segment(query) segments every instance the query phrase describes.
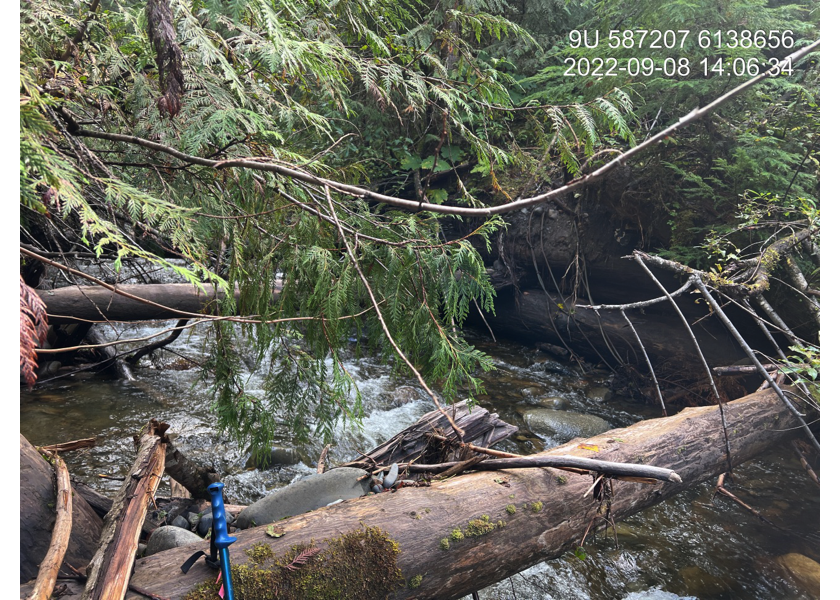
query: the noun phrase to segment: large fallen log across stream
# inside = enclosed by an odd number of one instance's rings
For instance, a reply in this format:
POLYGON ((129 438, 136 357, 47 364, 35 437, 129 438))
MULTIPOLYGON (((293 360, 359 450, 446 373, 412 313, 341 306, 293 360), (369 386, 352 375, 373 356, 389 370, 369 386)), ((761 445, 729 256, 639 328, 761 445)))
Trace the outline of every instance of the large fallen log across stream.
MULTIPOLYGON (((380 528, 400 546, 396 564, 409 584, 396 590, 395 598, 455 599, 578 546, 585 533, 601 523, 605 504, 592 497, 593 477, 544 468, 474 473, 432 483, 431 487, 403 488, 395 492, 355 499, 284 520, 282 538, 269 537, 264 526, 235 533, 239 540, 230 548, 232 563, 245 564, 248 560, 244 552, 259 543, 268 544, 278 558, 297 546, 314 542, 319 549, 327 549, 331 540, 365 526, 380 528), (452 533, 457 529, 483 533, 476 536, 453 540, 452 533)), ((682 477, 682 483, 661 482, 651 485, 615 480, 609 514, 617 522, 726 470, 726 459, 719 410, 716 406, 685 409, 676 416, 644 421, 623 429, 613 430, 585 441, 587 446, 598 446, 599 452, 579 447, 580 439, 536 456, 570 455, 619 462, 627 462, 673 469, 682 477)), ((741 464, 797 434, 795 420, 773 392, 762 391, 725 405, 733 465, 741 464)), ((199 562, 185 575, 179 568, 192 553, 207 545, 197 544, 163 552, 137 561, 131 585, 172 600, 186 596, 195 585, 217 575, 199 562)), ((355 555, 343 568, 360 571, 360 581, 369 581, 364 553, 355 555)), ((318 560, 298 564, 301 577, 318 566, 318 560)), ((127 598, 143 598, 130 592, 127 598)))
MULTIPOLYGON (((190 284, 125 284, 108 288, 95 285, 87 286, 72 286, 51 290, 35 290, 46 305, 50 324, 88 322, 161 320, 200 316, 212 313, 217 300, 221 302, 225 297, 224 293, 218 292, 210 283, 197 286, 190 284)), ((274 293, 275 299, 280 295, 281 285, 278 281, 274 293)), ((238 289, 234 291, 235 300, 239 303, 240 295, 238 289)))

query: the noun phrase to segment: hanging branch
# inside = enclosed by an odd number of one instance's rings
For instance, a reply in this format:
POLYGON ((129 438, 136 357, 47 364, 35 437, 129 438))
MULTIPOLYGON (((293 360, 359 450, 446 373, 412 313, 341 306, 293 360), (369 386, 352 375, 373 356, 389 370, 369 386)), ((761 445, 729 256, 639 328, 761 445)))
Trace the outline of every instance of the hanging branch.
POLYGON ((805 421, 802 415, 793 405, 771 375, 766 371, 754 352, 749 346, 712 296, 707 288, 699 278, 694 278, 694 284, 700 291, 713 310, 734 337, 760 373, 782 401, 803 427, 806 434, 817 449, 821 447, 805 421))
MULTIPOLYGON (((725 446, 730 474, 732 472, 731 451, 729 442, 728 431, 724 407, 708 364, 696 338, 689 324, 673 297, 670 296, 665 288, 658 279, 650 270, 642 259, 642 253, 634 251, 634 259, 653 280, 654 282, 665 294, 678 314, 691 338, 706 372, 719 407, 724 436, 725 446)), ((689 280, 693 278, 699 281, 699 277, 693 273, 689 280)))
POLYGON ((650 360, 643 343, 631 321, 623 310, 620 310, 621 314, 629 326, 639 345, 649 369, 663 410, 663 416, 668 416, 663 398, 653 366, 650 360))
POLYGON ((438 409, 447 419, 460 441, 463 441, 463 430, 457 426, 451 415, 446 413, 436 395, 428 385, 418 370, 403 352, 392 336, 385 320, 380 310, 378 302, 372 289, 359 264, 352 247, 347 241, 344 231, 344 226, 340 224, 329 190, 325 186, 325 192, 331 215, 334 223, 339 224, 337 230, 359 277, 367 291, 380 324, 390 344, 402 361, 406 364, 422 387, 431 398, 438 409))
MULTIPOLYGON (((363 188, 320 177, 294 167, 275 164, 246 159, 234 159, 220 162, 188 154, 150 140, 133 136, 86 130, 81 129, 66 112, 61 113, 65 119, 70 119, 68 129, 76 135, 137 145, 151 150, 166 153, 184 162, 214 168, 246 168, 261 171, 271 172, 320 187, 331 189, 363 200, 382 203, 414 211, 426 211, 443 214, 484 217, 511 212, 559 198, 573 191, 594 183, 616 168, 626 163, 628 159, 657 144, 662 142, 687 125, 715 111, 722 105, 764 79, 778 75, 778 67, 767 70, 719 97, 702 108, 694 109, 668 128, 615 158, 598 169, 586 175, 574 179, 565 185, 543 194, 493 207, 475 208, 430 204, 424 201, 410 200, 382 194, 363 188)), ((794 64, 821 45, 817 41, 789 55, 784 61, 794 64)))

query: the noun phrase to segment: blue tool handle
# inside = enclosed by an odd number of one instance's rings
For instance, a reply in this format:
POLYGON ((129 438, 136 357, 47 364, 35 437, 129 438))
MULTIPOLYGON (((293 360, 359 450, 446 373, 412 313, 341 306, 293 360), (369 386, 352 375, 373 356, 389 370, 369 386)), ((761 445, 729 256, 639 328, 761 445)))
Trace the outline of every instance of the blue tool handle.
POLYGON ((219 550, 227 549, 230 545, 236 541, 236 537, 230 537, 228 533, 222 490, 224 486, 221 482, 214 482, 207 487, 211 497, 211 504, 213 520, 214 543, 219 550))

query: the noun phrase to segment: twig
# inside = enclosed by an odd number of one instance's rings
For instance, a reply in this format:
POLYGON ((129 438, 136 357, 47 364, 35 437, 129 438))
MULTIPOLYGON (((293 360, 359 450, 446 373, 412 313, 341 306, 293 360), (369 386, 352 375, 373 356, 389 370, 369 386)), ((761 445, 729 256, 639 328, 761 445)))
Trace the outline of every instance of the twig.
POLYGON ((701 292, 708 303, 733 336, 756 367, 759 372, 773 389, 789 410, 801 424, 806 434, 817 449, 819 450, 820 446, 814 435, 810 430, 802 415, 793 405, 769 373, 764 369, 762 364, 749 346, 709 292, 705 285, 697 278, 695 278, 695 284, 701 292))
POLYGON ((795 441, 791 441, 791 445, 794 451, 799 459, 802 466, 811 478, 817 485, 819 488, 820 484, 820 480, 819 478, 811 467, 806 458, 802 452, 797 445, 795 441))
MULTIPOLYGON (((693 343, 706 372, 719 407, 724 437, 725 447, 727 458, 728 472, 732 472, 731 452, 728 435, 728 430, 724 407, 708 364, 697 340, 683 313, 679 308, 674 298, 670 296, 665 288, 655 275, 653 274, 642 259, 642 253, 635 251, 633 255, 634 259, 653 280, 658 287, 667 295, 670 302, 682 321, 693 343)), ((698 275, 692 274, 689 279, 702 284, 698 275)))
POLYGON ((620 310, 621 314, 629 326, 635 337, 639 345, 649 369, 660 401, 663 412, 663 416, 668 417, 664 401, 653 366, 650 360, 643 343, 631 321, 623 310, 620 310))

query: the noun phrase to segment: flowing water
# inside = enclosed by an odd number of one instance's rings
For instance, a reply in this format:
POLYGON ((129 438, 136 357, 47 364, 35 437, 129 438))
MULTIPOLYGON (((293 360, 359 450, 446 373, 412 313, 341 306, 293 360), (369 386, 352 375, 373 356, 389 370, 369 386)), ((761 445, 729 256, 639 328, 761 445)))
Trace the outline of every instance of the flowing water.
MULTIPOLYGON (((479 592, 482 600, 566 599, 571 600, 672 600, 680 598, 765 600, 819 598, 819 587, 809 586, 795 576, 780 565, 794 559, 819 561, 819 493, 788 448, 783 447, 736 469, 737 483, 728 488, 784 530, 763 523, 728 500, 712 499, 712 480, 617 524, 616 539, 600 535, 587 541, 585 558, 568 555, 539 565, 479 592)), ((136 372, 137 382, 124 382, 80 373, 41 383, 33 392, 21 391, 20 432, 36 445, 96 436, 97 447, 64 456, 73 475, 106 495, 114 493, 122 483, 114 478, 123 477, 135 458, 132 435, 152 417, 167 422, 182 452, 214 467, 222 475, 231 503, 249 504, 275 488, 313 473, 321 447, 316 443, 298 449, 280 432, 275 442, 279 464, 267 469, 250 468, 249 453, 216 432, 208 386, 200 381, 193 361, 202 361, 204 339, 199 330, 183 336, 136 372)), ((619 428, 658 414, 654 408, 611 397, 606 388, 609 373, 594 371, 582 378, 571 366, 528 348, 511 344, 491 344, 479 339, 474 342, 494 358, 496 370, 484 376, 486 391, 479 403, 521 429, 514 439, 504 441, 499 448, 526 454, 556 445, 558 440, 528 431, 522 413, 529 408, 561 408, 598 416, 619 428)), ((337 444, 330 457, 333 464, 354 458, 358 451, 375 447, 434 407, 410 380, 393 380, 376 359, 349 359, 345 364, 357 380, 366 408, 362 427, 349 426, 339 430, 337 444)), ((112 337, 139 338, 154 331, 148 324, 111 330, 112 337)), ((248 384, 256 389, 265 373, 256 369, 248 384)))

